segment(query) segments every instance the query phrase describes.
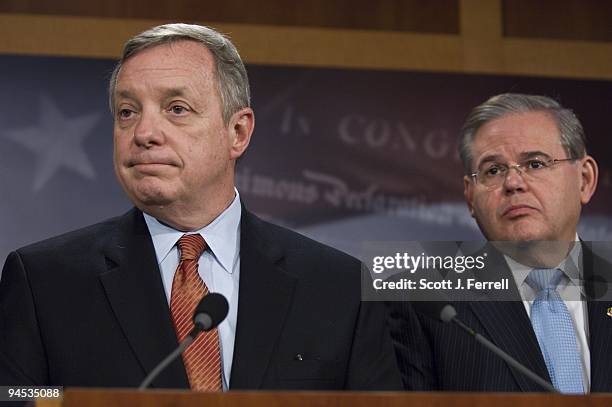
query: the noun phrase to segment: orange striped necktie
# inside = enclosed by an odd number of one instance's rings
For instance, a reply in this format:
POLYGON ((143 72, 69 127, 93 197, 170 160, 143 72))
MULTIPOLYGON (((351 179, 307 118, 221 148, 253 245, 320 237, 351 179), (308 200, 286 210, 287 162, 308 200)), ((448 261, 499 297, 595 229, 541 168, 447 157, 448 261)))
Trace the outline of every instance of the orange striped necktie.
MULTIPOLYGON (((170 305, 172 317, 179 343, 186 337, 193 328, 193 315, 198 302, 209 292, 208 288, 201 278, 198 272, 198 259, 206 248, 206 243, 200 234, 182 235, 177 243, 180 253, 180 261, 173 279, 170 305)), ((222 391, 221 376, 221 366, 219 342, 217 327, 208 332, 202 332, 190 346, 183 352, 183 358, 190 384, 191 389, 195 391, 222 391)))

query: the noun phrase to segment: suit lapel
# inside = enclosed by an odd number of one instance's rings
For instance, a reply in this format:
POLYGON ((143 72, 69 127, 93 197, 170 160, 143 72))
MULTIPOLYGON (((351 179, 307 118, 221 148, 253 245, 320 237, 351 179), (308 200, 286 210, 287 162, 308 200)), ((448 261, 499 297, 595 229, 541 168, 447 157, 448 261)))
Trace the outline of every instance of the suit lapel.
MULTIPOLYGON (((473 311, 483 326, 490 340, 517 360, 531 370, 546 380, 550 382, 550 378, 533 329, 522 302, 517 301, 511 302, 475 302, 471 304, 473 311)), ((509 367, 518 385, 522 391, 543 391, 540 387, 519 372, 509 367)))
MULTIPOLYGON (((104 251, 106 257, 107 271, 99 276, 106 292, 108 300, 123 332, 127 339, 143 370, 143 378, 168 354, 178 345, 164 291, 152 241, 141 212, 134 209, 120 219, 116 234, 107 245, 104 251)), ((182 360, 179 358, 164 371, 153 384, 154 387, 185 388, 189 386, 182 360)))
POLYGON ((610 355, 610 348, 612 344, 612 318, 608 315, 612 302, 608 301, 590 301, 588 304, 588 313, 590 336, 591 377, 591 392, 612 392, 612 358, 610 355))
POLYGON ((231 389, 253 388, 261 388, 263 378, 273 354, 276 342, 281 333, 285 318, 290 307, 296 282, 296 278, 288 274, 282 268, 283 251, 276 242, 266 234, 265 225, 253 215, 243 209, 241 222, 240 276, 238 314, 235 343, 231 376, 231 389))
MULTIPOLYGON (((477 301, 470 304, 475 315, 484 328, 491 341, 538 375, 550 382, 550 377, 535 334, 523 303, 523 301, 477 301)), ((489 267, 494 267, 501 271, 500 276, 509 279, 511 298, 521 298, 513 276, 503 256, 493 248, 489 257, 489 267)), ((508 366, 519 387, 523 391, 542 391, 541 387, 514 369, 508 366)))
POLYGON ((612 286, 612 266, 600 257, 595 255, 587 245, 583 243, 583 250, 584 274, 587 296, 591 299, 587 302, 588 312, 590 361, 591 366, 591 392, 612 392, 612 358, 609 353, 612 342, 612 318, 610 314, 612 293, 608 292, 612 286))

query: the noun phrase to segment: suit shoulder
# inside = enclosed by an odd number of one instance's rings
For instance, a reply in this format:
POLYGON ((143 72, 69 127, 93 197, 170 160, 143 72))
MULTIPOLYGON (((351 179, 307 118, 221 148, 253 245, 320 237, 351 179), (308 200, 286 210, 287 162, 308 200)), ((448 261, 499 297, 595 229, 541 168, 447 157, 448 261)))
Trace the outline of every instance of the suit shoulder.
POLYGON ((85 251, 97 246, 101 243, 104 237, 108 236, 111 231, 114 230, 122 216, 118 216, 103 221, 36 242, 17 249, 17 252, 23 255, 31 255, 45 253, 59 253, 67 250, 72 251, 85 251))
POLYGON ((313 258, 323 262, 332 262, 336 264, 340 263, 349 267, 360 267, 361 263, 358 259, 348 254, 289 229, 260 219, 253 215, 250 215, 251 221, 257 224, 257 230, 264 235, 263 238, 268 241, 277 242, 283 249, 287 253, 299 257, 304 257, 313 258))

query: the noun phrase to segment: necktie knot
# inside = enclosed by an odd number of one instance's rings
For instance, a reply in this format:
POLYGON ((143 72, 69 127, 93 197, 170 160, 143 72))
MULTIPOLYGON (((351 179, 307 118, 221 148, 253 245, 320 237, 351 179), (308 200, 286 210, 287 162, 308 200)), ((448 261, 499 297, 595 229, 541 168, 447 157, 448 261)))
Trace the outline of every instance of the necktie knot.
POLYGON ((530 287, 537 293, 547 290, 556 290, 556 288, 563 276, 563 272, 558 269, 533 269, 525 280, 530 287))
POLYGON ((190 234, 188 235, 184 235, 178 240, 177 244, 180 250, 180 261, 193 260, 197 260, 201 255, 206 248, 206 244, 203 238, 200 234, 190 234))

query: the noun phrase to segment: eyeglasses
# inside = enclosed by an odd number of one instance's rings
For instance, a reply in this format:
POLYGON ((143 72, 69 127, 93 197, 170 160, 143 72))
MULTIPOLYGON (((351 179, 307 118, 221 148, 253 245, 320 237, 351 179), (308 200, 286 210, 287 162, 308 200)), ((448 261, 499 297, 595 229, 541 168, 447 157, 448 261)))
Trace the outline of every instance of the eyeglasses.
POLYGON ((500 186, 505 180, 511 168, 515 168, 524 180, 538 180, 544 178, 554 166, 562 162, 575 161, 577 158, 557 159, 546 159, 538 157, 533 157, 512 165, 493 162, 486 163, 485 166, 470 174, 475 182, 482 185, 487 188, 494 188, 500 186))

